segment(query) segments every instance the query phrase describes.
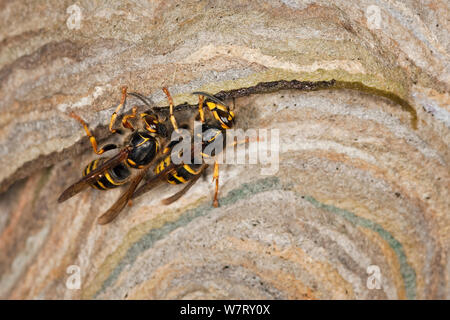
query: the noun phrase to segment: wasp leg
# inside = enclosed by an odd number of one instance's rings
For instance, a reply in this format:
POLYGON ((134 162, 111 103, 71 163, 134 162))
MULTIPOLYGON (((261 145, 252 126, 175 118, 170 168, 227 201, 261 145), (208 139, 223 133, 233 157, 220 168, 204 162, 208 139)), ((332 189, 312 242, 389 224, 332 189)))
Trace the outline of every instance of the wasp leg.
POLYGON ((123 117, 122 122, 122 126, 131 130, 132 131, 134 131, 135 130, 131 123, 127 120, 134 117, 135 119, 137 111, 137 107, 133 107, 132 112, 132 114, 128 114, 123 117))
POLYGON ((74 113, 72 112, 68 115, 73 118, 82 124, 86 133, 90 140, 90 142, 95 153, 99 155, 103 154, 106 151, 118 148, 117 145, 113 144, 109 144, 98 150, 98 147, 97 142, 95 138, 91 133, 87 125, 83 119, 74 113))
POLYGON ((203 109, 204 97, 203 95, 199 95, 199 110, 200 120, 203 124, 205 121, 204 111, 203 109))
POLYGON ((219 185, 219 164, 216 159, 214 165, 213 182, 215 181, 215 190, 213 204, 214 207, 219 207, 218 197, 219 185))
POLYGON ((163 88, 163 90, 167 97, 169 102, 170 110, 170 120, 175 131, 178 133, 178 127, 176 119, 174 115, 174 105, 173 100, 167 88, 163 88))
POLYGON ((124 85, 121 89, 122 92, 121 103, 119 104, 114 112, 111 117, 109 127, 110 132, 115 133, 118 131, 115 129, 113 129, 117 116, 118 113, 125 103, 127 95, 127 87, 125 86, 124 85))

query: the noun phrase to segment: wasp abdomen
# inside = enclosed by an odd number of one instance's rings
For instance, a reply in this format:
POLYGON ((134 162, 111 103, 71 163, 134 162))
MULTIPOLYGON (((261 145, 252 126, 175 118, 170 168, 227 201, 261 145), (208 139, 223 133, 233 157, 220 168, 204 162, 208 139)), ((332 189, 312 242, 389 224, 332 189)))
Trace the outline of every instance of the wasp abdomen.
MULTIPOLYGON (((169 183, 174 184, 180 184, 185 183, 191 180, 195 176, 201 173, 201 169, 202 165, 200 164, 185 164, 173 172, 169 173, 166 178, 169 183)), ((155 174, 159 174, 161 172, 171 164, 171 156, 169 155, 158 164, 155 169, 155 174)))
MULTIPOLYGON (((97 189, 101 190, 105 190, 114 188, 119 186, 125 183, 130 175, 131 174, 129 169, 124 163, 120 163, 120 164, 114 167, 107 170, 101 175, 99 175, 95 182, 91 183, 91 186, 97 189)), ((92 171, 99 167, 107 158, 101 158, 92 161, 87 165, 83 172, 84 176, 88 174, 92 171)))

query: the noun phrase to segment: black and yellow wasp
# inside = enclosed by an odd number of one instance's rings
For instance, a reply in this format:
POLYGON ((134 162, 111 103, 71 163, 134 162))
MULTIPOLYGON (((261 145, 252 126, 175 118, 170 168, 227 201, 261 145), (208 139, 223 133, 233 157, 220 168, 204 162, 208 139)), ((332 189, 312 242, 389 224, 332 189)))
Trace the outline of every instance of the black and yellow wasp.
MULTIPOLYGON (((63 202, 90 186, 100 190, 107 190, 131 182, 126 190, 112 206, 98 219, 98 223, 103 224, 111 222, 122 210, 131 199, 139 196, 151 189, 161 181, 165 180, 172 184, 186 184, 184 188, 172 196, 161 201, 165 204, 169 204, 177 200, 191 188, 208 166, 204 161, 197 165, 192 161, 188 163, 174 164, 169 153, 176 144, 176 141, 169 141, 167 128, 159 119, 153 109, 139 114, 143 125, 143 129, 135 129, 128 119, 136 118, 137 108, 133 107, 131 114, 124 115, 121 126, 132 131, 126 143, 115 156, 108 158, 101 158, 91 161, 86 167, 80 180, 66 189, 59 198, 58 202, 63 202), (137 188, 150 167, 157 159, 161 160, 154 168, 154 175, 150 178, 138 189, 137 188), (140 169, 136 176, 131 177, 131 169, 140 169)), ((234 114, 226 104, 210 94, 202 92, 193 92, 199 96, 198 110, 201 123, 201 157, 210 157, 202 151, 221 135, 225 144, 225 130, 230 129, 234 124, 234 114), (206 122, 203 107, 205 103, 215 120, 206 122)), ((77 114, 71 113, 70 116, 82 124, 96 154, 100 155, 109 150, 118 149, 117 145, 109 144, 98 150, 96 139, 90 132, 86 123, 77 114)), ((122 99, 116 110, 111 117, 109 129, 112 133, 119 131, 113 128, 118 113, 125 103, 127 95, 136 96, 147 105, 149 104, 145 97, 135 92, 128 92, 125 86, 122 90, 122 99)), ((167 88, 162 88, 169 100, 170 120, 174 131, 178 131, 178 126, 174 113, 173 100, 167 88)), ((215 160, 213 179, 216 183, 213 205, 218 207, 219 169, 219 164, 215 160)))
MULTIPOLYGON (((124 116, 121 123, 124 128, 131 131, 126 143, 115 156, 108 158, 103 157, 92 161, 84 168, 83 176, 80 180, 66 189, 60 196, 58 201, 63 202, 75 195, 89 186, 101 190, 108 190, 119 186, 131 181, 130 186, 113 205, 109 210, 99 217, 98 221, 101 225, 108 223, 116 217, 129 201, 150 166, 161 152, 161 150, 169 151, 166 145, 168 135, 168 131, 165 125, 161 123, 156 113, 151 109, 140 114, 141 124, 141 128, 137 129, 131 124, 129 120, 136 117, 137 109, 135 106, 131 113, 124 116), (132 177, 132 169, 140 170, 137 175, 132 177)), ((109 130, 113 133, 120 131, 113 128, 118 114, 125 103, 128 95, 137 97, 147 105, 150 106, 146 98, 138 93, 131 92, 127 93, 127 88, 123 86, 121 102, 112 115, 109 126, 109 130)), ((101 155, 106 151, 120 148, 114 144, 109 144, 98 150, 96 139, 91 133, 86 123, 77 115, 71 112, 70 116, 80 122, 90 140, 93 149, 96 154, 101 155)))
MULTIPOLYGON (((214 157, 214 154, 211 155, 204 152, 206 148, 217 140, 223 143, 222 147, 225 147, 225 131, 233 127, 235 119, 235 115, 225 103, 210 94, 203 92, 193 92, 199 96, 198 110, 199 114, 201 129, 200 139, 201 143, 201 157, 214 157), (203 107, 205 103, 208 110, 211 112, 213 119, 206 121, 203 107), (218 139, 220 135, 221 140, 218 139)), ((133 198, 138 197, 152 188, 156 185, 159 179, 163 179, 172 184, 186 184, 184 188, 172 196, 162 201, 163 204, 170 204, 177 200, 189 190, 200 177, 202 173, 208 166, 205 162, 195 163, 192 156, 190 163, 174 164, 172 155, 167 155, 156 166, 154 170, 155 175, 145 183, 133 194, 133 198)), ((215 158, 214 165, 213 181, 215 181, 215 190, 213 204, 214 207, 218 207, 219 171, 219 163, 215 158)), ((168 98, 171 110, 173 109, 173 99, 168 91, 165 87, 163 90, 166 94, 168 98)), ((179 129, 173 112, 171 111, 171 121, 175 131, 179 129)))

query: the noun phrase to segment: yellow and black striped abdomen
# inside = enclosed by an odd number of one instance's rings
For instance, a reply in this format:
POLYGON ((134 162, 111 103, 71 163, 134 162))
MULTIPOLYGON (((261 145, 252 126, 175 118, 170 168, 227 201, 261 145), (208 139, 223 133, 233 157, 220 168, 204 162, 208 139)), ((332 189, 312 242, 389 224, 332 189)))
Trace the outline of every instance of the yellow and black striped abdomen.
MULTIPOLYGON (((125 183, 130 175, 131 174, 129 168, 123 163, 107 170, 101 175, 97 178, 95 182, 91 183, 91 186, 99 190, 106 190, 114 188, 119 186, 125 183)), ((103 164, 106 158, 101 158, 92 161, 87 165, 83 172, 83 176, 87 175, 92 171, 96 169, 103 164)))
MULTIPOLYGON (((185 164, 173 172, 172 172, 167 175, 167 182, 174 184, 181 184, 187 182, 195 176, 201 173, 200 169, 202 164, 185 164)), ((169 155, 157 165, 155 169, 155 173, 158 174, 171 164, 171 159, 169 155)))
POLYGON ((235 115, 234 115, 233 111, 231 111, 225 106, 214 102, 208 101, 207 100, 206 104, 208 108, 212 113, 215 119, 220 123, 222 128, 225 129, 230 129, 234 124, 234 119, 235 115))

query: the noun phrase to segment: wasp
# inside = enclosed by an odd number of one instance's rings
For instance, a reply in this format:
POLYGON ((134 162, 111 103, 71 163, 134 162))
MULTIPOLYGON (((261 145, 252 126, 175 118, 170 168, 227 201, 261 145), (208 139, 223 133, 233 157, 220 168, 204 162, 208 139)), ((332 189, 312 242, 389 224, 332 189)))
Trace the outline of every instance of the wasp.
MULTIPOLYGON (((224 148, 226 142, 225 139, 225 131, 233 127, 235 119, 235 115, 225 103, 212 95, 204 92, 193 92, 199 96, 198 109, 198 115, 200 119, 201 131, 200 137, 201 145, 201 154, 203 158, 208 157, 214 157, 214 154, 210 155, 204 152, 207 147, 218 140, 220 136, 224 148), (213 119, 212 121, 205 121, 204 104, 211 114, 213 119)), ((197 164, 193 162, 174 165, 172 155, 168 155, 156 165, 154 172, 156 173, 133 194, 133 199, 148 191, 156 185, 159 179, 165 180, 171 184, 185 184, 184 188, 170 197, 162 200, 162 203, 167 205, 174 202, 184 195, 195 183, 208 166, 203 160, 197 164)), ((214 158, 214 165, 213 182, 215 182, 215 189, 213 203, 214 208, 219 206, 218 198, 219 184, 219 162, 214 158)), ((173 100, 168 90, 165 87, 163 90, 167 96, 171 110, 173 109, 173 100)), ((178 126, 173 112, 171 112, 171 118, 172 126, 177 130, 178 126)), ((193 145, 191 150, 195 150, 193 145)))
MULTIPOLYGON (((153 108, 140 114, 141 128, 135 128, 129 120, 137 117, 137 108, 133 107, 131 113, 123 116, 121 123, 123 128, 131 131, 124 145, 116 155, 109 158, 101 157, 90 162, 85 168, 81 179, 67 188, 58 198, 58 202, 63 202, 77 194, 89 186, 99 190, 108 190, 130 182, 129 187, 109 209, 97 219, 99 224, 105 224, 111 222, 121 211, 130 200, 137 187, 148 170, 159 154, 171 151, 166 145, 168 130, 166 125, 162 123, 153 108), (138 171, 136 175, 132 176, 132 171, 138 171)), ((150 105, 144 96, 135 92, 127 92, 127 87, 122 87, 122 94, 121 101, 111 117, 109 127, 110 133, 120 133, 121 129, 114 129, 118 113, 125 103, 127 96, 135 96, 149 106, 150 105)), ((108 144, 99 149, 95 138, 91 133, 85 121, 74 113, 69 116, 81 123, 91 143, 93 150, 97 155, 101 155, 107 151, 120 148, 114 144, 108 144)), ((174 119, 172 106, 170 110, 170 120, 174 119)))

